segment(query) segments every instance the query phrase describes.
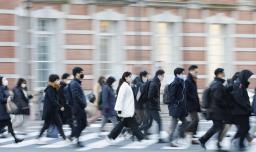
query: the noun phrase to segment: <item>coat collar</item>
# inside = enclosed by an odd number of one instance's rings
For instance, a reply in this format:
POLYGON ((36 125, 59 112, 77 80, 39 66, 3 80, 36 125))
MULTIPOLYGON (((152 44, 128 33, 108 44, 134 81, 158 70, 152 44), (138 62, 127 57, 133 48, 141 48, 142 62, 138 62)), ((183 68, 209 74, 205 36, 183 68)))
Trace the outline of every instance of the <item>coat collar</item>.
POLYGON ((221 78, 215 77, 214 80, 223 84, 225 81, 225 80, 221 78))

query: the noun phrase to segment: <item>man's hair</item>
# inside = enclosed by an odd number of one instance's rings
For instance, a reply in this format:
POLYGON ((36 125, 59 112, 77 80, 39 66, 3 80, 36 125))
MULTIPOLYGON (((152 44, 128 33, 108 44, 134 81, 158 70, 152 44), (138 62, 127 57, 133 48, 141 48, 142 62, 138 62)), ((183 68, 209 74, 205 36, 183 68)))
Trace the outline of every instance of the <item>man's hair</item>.
POLYGON ((224 73, 224 69, 222 68, 217 68, 214 72, 215 76, 216 76, 221 73, 224 73))
POLYGON ((80 67, 77 67, 73 68, 72 72, 74 77, 75 77, 77 73, 82 73, 80 72, 85 71, 80 67))
POLYGON ((175 76, 179 75, 185 71, 183 68, 177 68, 174 70, 174 74, 175 76))
POLYGON ((147 71, 144 71, 140 72, 140 78, 145 77, 149 74, 147 71))
POLYGON ((156 71, 155 75, 157 76, 165 74, 165 71, 161 69, 160 69, 156 71))
POLYGON ((191 71, 199 68, 198 67, 197 65, 192 65, 190 66, 189 66, 188 70, 191 71))
POLYGON ((56 74, 51 74, 49 77, 49 82, 55 82, 55 81, 60 79, 58 75, 56 74))

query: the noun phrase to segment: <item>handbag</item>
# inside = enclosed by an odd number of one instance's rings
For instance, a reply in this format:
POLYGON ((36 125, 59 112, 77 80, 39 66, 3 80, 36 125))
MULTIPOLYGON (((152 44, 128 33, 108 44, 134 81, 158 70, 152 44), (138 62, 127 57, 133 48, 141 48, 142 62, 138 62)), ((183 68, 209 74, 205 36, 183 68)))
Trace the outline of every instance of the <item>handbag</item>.
POLYGON ((18 108, 14 102, 12 101, 8 101, 6 104, 6 108, 8 113, 11 114, 15 113, 16 112, 18 108))

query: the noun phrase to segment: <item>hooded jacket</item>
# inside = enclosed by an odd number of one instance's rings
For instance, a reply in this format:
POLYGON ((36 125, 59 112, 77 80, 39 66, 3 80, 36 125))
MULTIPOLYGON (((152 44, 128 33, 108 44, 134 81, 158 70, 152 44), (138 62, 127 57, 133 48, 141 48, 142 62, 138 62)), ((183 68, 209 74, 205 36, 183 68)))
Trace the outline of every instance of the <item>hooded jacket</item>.
POLYGON ((239 75, 237 80, 235 82, 233 88, 232 94, 234 98, 233 108, 232 111, 232 115, 238 115, 249 116, 251 113, 251 107, 248 94, 247 89, 249 85, 248 79, 254 74, 251 71, 247 70, 242 70, 239 75))

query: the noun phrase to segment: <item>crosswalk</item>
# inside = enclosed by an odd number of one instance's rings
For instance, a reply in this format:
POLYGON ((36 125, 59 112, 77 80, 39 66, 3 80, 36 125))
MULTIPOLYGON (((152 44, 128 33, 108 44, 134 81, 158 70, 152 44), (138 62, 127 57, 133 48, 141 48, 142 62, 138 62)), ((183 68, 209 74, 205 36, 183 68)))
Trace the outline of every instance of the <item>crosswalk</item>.
MULTIPOLYGON (((100 149, 109 148, 120 149, 120 151, 123 149, 132 149, 136 150, 143 149, 149 149, 154 145, 158 145, 159 150, 167 150, 174 149, 172 150, 188 149, 193 146, 190 143, 190 139, 186 138, 187 139, 180 139, 176 141, 181 147, 168 147, 168 143, 164 144, 158 144, 157 135, 151 135, 149 140, 142 140, 141 142, 133 141, 129 138, 122 136, 118 137, 117 139, 112 142, 107 141, 105 138, 109 132, 105 132, 100 134, 96 131, 92 131, 88 129, 82 133, 80 140, 86 146, 79 149, 75 149, 77 152, 94 150, 95 149, 100 149)), ((26 135, 20 135, 18 136, 25 139, 23 142, 16 144, 11 136, 9 136, 6 138, 0 138, 0 148, 21 148, 30 147, 44 149, 65 148, 74 146, 75 144, 70 142, 64 141, 60 138, 51 138, 43 137, 41 140, 45 142, 45 145, 37 145, 38 140, 36 138, 39 132, 38 131, 39 126, 34 126, 29 128, 32 130, 26 135)), ((232 146, 233 148, 230 137, 226 137, 223 141, 223 149, 229 150, 232 146)), ((208 142, 206 146, 208 150, 217 150, 216 144, 216 140, 213 139, 208 142)), ((68 135, 70 134, 70 130, 68 127, 64 127, 65 134, 68 135)), ((204 131, 197 132, 199 137, 206 132, 204 131)), ((162 134, 167 138, 168 136, 167 131, 162 134)), ((234 132, 229 132, 229 134, 234 134, 234 132)), ((98 127, 96 124, 92 127, 98 127)))

